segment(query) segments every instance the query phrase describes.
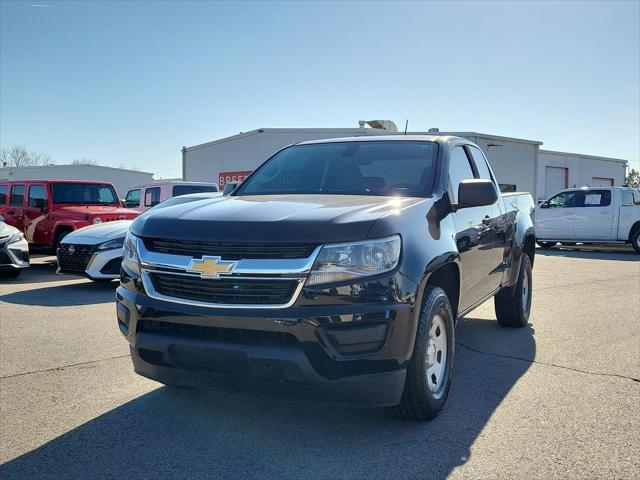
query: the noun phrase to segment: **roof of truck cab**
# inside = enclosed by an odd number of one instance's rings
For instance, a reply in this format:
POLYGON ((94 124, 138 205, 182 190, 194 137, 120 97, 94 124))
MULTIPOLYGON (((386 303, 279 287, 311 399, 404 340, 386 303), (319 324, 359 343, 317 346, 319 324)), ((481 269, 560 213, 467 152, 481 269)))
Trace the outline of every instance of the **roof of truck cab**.
POLYGON ((469 140, 464 138, 450 135, 377 135, 374 136, 343 137, 306 141, 295 144, 298 145, 305 145, 314 144, 333 143, 356 142, 390 141, 425 141, 443 143, 453 140, 461 140, 466 142, 470 142, 469 140))

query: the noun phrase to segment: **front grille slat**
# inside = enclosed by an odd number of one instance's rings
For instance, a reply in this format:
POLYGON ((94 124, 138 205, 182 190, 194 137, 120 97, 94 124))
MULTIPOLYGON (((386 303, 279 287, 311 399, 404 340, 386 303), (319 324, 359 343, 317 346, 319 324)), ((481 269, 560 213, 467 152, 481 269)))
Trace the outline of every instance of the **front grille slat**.
POLYGON ((294 279, 260 279, 262 280, 233 278, 215 279, 204 279, 197 277, 187 277, 155 272, 149 274, 154 289, 162 295, 179 299, 203 302, 211 304, 282 305, 290 301, 298 285, 298 281, 294 279))
POLYGON ((214 256, 219 256, 223 259, 228 260, 255 259, 296 259, 309 257, 317 245, 311 244, 260 244, 208 242, 144 238, 145 247, 150 251, 160 253, 189 256, 200 259, 203 255, 214 256))

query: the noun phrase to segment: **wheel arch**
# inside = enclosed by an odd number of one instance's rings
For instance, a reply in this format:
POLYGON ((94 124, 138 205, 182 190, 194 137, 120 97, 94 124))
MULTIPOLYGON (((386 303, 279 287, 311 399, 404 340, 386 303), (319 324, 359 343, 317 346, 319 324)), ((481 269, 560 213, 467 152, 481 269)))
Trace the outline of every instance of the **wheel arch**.
POLYGON ((438 266, 429 273, 422 288, 422 293, 429 285, 441 287, 447 295, 454 315, 454 319, 456 318, 459 310, 460 290, 460 271, 459 262, 455 261, 449 261, 438 266))

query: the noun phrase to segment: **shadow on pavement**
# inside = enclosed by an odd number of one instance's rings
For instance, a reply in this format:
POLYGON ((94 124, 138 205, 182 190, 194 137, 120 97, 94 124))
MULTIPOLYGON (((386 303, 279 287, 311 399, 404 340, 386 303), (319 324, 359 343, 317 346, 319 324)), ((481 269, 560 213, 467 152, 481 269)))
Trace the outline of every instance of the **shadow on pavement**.
POLYGON ((631 246, 618 246, 614 247, 598 246, 588 246, 578 245, 574 247, 567 247, 567 246, 548 248, 536 248, 536 255, 540 255, 554 257, 564 257, 579 258, 593 260, 605 260, 628 261, 640 261, 640 257, 631 246))
POLYGON ((454 378, 448 403, 441 415, 429 424, 398 420, 389 409, 360 409, 313 405, 211 392, 163 387, 142 396, 96 418, 35 449, 0 466, 0 477, 7 478, 273 478, 441 478, 469 459, 470 448, 498 406, 527 369, 535 355, 533 328, 503 329, 492 320, 466 319, 459 323, 456 332, 458 342, 454 378), (499 355, 515 356, 525 360, 508 359, 499 355))
POLYGON ((117 286, 116 282, 102 283, 95 283, 88 280, 85 282, 68 284, 32 289, 0 295, 0 301, 15 304, 44 306, 55 307, 63 306, 86 305, 115 302, 115 290, 117 286))

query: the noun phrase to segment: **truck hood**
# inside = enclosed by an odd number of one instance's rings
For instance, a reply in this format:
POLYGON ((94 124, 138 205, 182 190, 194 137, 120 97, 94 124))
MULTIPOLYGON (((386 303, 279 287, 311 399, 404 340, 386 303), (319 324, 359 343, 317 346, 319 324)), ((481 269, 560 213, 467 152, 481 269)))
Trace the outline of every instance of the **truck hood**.
POLYGON ((64 237, 63 243, 86 244, 97 244, 125 236, 134 220, 123 220, 121 221, 113 221, 89 226, 75 230, 64 237))
POLYGON ((354 241, 365 239, 374 222, 385 216, 396 214, 403 209, 426 200, 422 198, 405 198, 377 196, 325 195, 269 195, 265 196, 230 196, 189 203, 149 211, 134 221, 131 230, 137 236, 186 240, 269 243, 273 242, 288 243, 313 243, 354 241))

